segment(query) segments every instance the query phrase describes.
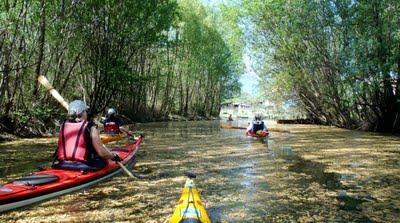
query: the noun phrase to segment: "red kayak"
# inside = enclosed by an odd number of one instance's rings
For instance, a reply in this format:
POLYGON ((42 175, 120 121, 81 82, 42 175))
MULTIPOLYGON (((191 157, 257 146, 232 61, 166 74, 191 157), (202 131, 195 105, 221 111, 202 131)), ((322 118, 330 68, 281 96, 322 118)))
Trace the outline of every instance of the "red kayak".
MULTIPOLYGON (((108 165, 99 170, 93 171, 71 170, 67 170, 50 168, 43 170, 33 172, 31 175, 21 178, 7 184, 0 186, 0 212, 8 211, 14 209, 52 198, 88 187, 110 178, 122 172, 122 170, 118 164, 110 160, 107 160, 108 165)), ((129 168, 133 166, 135 162, 135 155, 138 150, 143 139, 143 137, 139 137, 138 139, 131 143, 119 148, 112 149, 113 152, 123 159, 122 164, 129 168)))
POLYGON ((264 131, 265 130, 260 130, 255 133, 250 131, 245 133, 247 134, 245 135, 249 136, 259 138, 267 137, 269 134, 268 130, 264 131))

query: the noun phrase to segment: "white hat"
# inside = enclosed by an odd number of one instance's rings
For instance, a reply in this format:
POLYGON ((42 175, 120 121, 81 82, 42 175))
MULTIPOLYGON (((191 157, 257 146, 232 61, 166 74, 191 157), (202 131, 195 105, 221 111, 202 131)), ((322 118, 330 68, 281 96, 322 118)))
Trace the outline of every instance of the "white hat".
POLYGON ((88 110, 89 108, 84 101, 80 100, 73 100, 69 105, 68 114, 71 115, 79 115, 88 110))
POLYGON ((114 108, 110 108, 107 110, 107 114, 110 115, 116 114, 116 112, 114 108))

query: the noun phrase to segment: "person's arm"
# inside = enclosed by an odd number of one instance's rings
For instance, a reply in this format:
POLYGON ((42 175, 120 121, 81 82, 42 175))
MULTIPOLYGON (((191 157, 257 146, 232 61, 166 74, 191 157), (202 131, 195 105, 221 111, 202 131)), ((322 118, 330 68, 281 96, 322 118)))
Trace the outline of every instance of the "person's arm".
POLYGON ((252 127, 252 123, 249 123, 249 125, 246 130, 249 131, 251 131, 252 127))
POLYGON ((133 136, 132 132, 127 129, 123 127, 119 127, 120 131, 125 133, 130 136, 133 136))
POLYGON ((100 122, 100 123, 104 125, 106 120, 106 117, 101 117, 100 122))
POLYGON ((90 133, 92 141, 93 146, 99 156, 105 159, 111 159, 115 157, 115 154, 111 153, 105 146, 102 142, 100 138, 99 133, 96 127, 92 126, 94 127, 91 127, 91 131, 90 133))
POLYGON ((121 132, 123 132, 130 136, 133 136, 132 132, 128 129, 124 127, 122 127, 123 123, 121 119, 119 117, 117 120, 117 123, 121 132))

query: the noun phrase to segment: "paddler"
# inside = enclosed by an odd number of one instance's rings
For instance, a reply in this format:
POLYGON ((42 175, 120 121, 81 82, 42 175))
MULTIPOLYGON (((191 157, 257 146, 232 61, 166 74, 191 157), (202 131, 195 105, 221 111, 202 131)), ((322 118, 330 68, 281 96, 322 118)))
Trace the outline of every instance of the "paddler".
POLYGON ((251 133, 256 134, 258 130, 259 131, 266 131, 267 129, 266 125, 265 124, 261 119, 261 115, 260 114, 256 114, 253 121, 250 123, 246 130, 246 133, 251 133))
POLYGON ((58 147, 56 153, 56 158, 59 162, 53 165, 54 168, 65 169, 80 170, 84 171, 101 169, 107 165, 106 159, 110 159, 117 162, 122 160, 119 156, 109 151, 100 139, 99 133, 96 126, 92 120, 88 120, 88 107, 84 101, 76 100, 69 103, 68 114, 68 118, 62 125, 59 132, 58 147))
POLYGON ((109 108, 107 111, 105 119, 101 121, 103 123, 104 127, 104 131, 105 133, 110 135, 119 134, 122 132, 123 132, 131 136, 132 136, 132 133, 128 130, 122 127, 123 123, 119 117, 117 116, 116 111, 114 108, 109 108))

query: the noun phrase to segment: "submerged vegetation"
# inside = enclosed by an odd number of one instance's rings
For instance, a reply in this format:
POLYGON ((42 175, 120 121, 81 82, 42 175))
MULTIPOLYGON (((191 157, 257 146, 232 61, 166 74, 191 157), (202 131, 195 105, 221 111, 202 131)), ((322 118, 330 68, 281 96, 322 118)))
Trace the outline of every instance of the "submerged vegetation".
POLYGON ((54 126, 51 120, 58 117, 63 111, 50 96, 41 89, 36 79, 39 74, 45 75, 59 92, 68 100, 85 98, 94 114, 102 113, 108 105, 115 107, 125 116, 134 120, 162 119, 171 114, 189 117, 198 116, 209 117, 218 115, 221 100, 239 92, 238 76, 241 71, 240 59, 240 38, 234 37, 237 33, 230 33, 231 38, 222 38, 221 31, 227 33, 236 29, 234 23, 228 24, 224 27, 232 26, 227 31, 218 26, 225 21, 219 18, 217 26, 216 16, 196 1, 188 0, 143 1, 139 0, 125 1, 100 0, 76 1, 55 0, 51 1, 6 0, 0 2, 0 130, 21 134, 26 130, 39 133, 46 132, 48 126, 54 126))
MULTIPOLYGON (((196 122, 144 123, 139 127, 148 134, 137 156, 137 163, 132 171, 138 179, 133 180, 122 174, 88 189, 56 198, 22 209, 0 214, 0 222, 165 222, 172 214, 178 202, 185 180, 183 173, 189 170, 197 174, 196 184, 212 222, 398 222, 400 202, 400 174, 399 137, 382 134, 348 130, 332 127, 312 125, 277 125, 269 122, 268 127, 287 128, 291 133, 272 132, 270 138, 265 140, 245 137, 243 131, 231 129, 219 129, 220 122, 196 122)), ((40 164, 44 167, 51 164, 51 156, 57 144, 57 138, 49 139, 26 139, 0 144, 0 173, 0 184, 26 175, 40 164)), ((114 145, 124 145, 124 141, 114 145)))

